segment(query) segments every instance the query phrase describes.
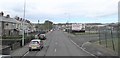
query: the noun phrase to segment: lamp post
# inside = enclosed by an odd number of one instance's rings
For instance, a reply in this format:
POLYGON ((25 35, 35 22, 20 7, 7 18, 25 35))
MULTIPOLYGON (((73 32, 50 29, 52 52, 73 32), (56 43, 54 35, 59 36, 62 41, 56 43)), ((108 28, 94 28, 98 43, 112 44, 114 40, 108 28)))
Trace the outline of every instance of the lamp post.
POLYGON ((39 26, 39 19, 38 22, 38 31, 40 31, 39 26))
MULTIPOLYGON (((24 26, 24 21, 25 20, 23 20, 22 25, 23 28, 21 29, 23 30, 22 35, 22 46, 24 46, 24 38, 25 40, 24 35, 25 35, 24 32, 25 31, 24 26)), ((24 0, 24 8, 23 19, 24 19, 25 19, 25 12, 26 4, 26 0, 24 0)))
POLYGON ((70 13, 66 13, 66 14, 68 18, 67 22, 68 24, 68 33, 70 33, 70 26, 71 28, 70 24, 69 19, 70 21, 70 13))

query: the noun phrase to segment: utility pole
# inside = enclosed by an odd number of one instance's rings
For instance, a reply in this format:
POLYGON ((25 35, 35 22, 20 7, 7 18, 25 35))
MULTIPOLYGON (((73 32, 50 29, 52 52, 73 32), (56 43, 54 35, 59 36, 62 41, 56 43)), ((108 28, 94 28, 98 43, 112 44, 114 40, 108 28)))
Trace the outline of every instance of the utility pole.
POLYGON ((39 19, 38 21, 38 32, 39 30, 39 19))
POLYGON ((71 27, 69 22, 70 18, 70 13, 64 13, 67 17, 67 29, 69 34, 70 32, 70 27, 71 27))
MULTIPOLYGON (((24 24, 24 20, 22 23, 22 28, 23 26, 22 31, 23 29, 22 36, 22 46, 24 46, 24 38, 25 40, 24 35, 25 37, 24 30, 25 32, 24 24)), ((25 19, 25 12, 26 4, 26 0, 24 0, 24 10, 23 19, 25 19)))
MULTIPOLYGON (((71 29, 70 30, 71 25, 70 27, 70 22, 68 21, 68 28, 69 28, 68 32, 70 35, 70 31, 71 29)), ((68 13, 68 20, 71 20, 70 19, 70 13, 68 13)))

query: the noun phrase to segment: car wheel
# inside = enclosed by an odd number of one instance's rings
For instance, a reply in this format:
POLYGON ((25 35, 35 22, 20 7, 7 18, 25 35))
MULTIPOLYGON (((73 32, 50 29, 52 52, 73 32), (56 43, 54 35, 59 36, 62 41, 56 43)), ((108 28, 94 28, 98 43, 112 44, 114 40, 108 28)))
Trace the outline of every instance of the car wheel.
POLYGON ((42 47, 43 49, 43 46, 42 47))
POLYGON ((41 50, 40 48, 39 51, 41 50))
POLYGON ((41 49, 42 48, 37 49, 40 51, 41 49))
POLYGON ((43 49, 43 47, 42 45, 40 49, 43 49))
POLYGON ((29 51, 32 51, 32 49, 29 49, 29 51))

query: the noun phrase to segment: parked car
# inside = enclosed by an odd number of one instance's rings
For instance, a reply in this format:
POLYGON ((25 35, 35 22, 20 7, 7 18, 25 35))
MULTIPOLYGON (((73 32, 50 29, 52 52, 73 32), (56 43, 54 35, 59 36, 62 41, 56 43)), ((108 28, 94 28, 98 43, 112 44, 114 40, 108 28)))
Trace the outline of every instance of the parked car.
POLYGON ((31 51, 35 49, 40 50, 42 49, 44 45, 43 46, 43 41, 39 39, 35 39, 31 40, 31 42, 29 44, 29 51, 31 51))
POLYGON ((39 39, 42 40, 46 40, 46 35, 44 34, 40 34, 39 39))
POLYGON ((46 40, 47 39, 46 36, 46 32, 45 31, 41 31, 37 34, 36 39, 38 36, 38 39, 42 40, 46 40))
POLYGON ((48 31, 40 31, 39 34, 44 34, 48 31))

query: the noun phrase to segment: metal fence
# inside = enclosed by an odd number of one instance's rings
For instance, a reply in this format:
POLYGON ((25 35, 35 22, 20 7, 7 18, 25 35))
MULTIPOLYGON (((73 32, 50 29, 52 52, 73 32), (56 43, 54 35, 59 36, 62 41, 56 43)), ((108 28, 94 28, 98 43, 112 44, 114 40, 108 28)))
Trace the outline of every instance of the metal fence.
POLYGON ((97 27, 91 28, 92 27, 87 27, 86 30, 87 31, 90 33, 92 33, 90 32, 98 34, 98 44, 99 44, 107 48, 113 49, 114 51, 118 51, 118 47, 119 49, 118 44, 119 40, 118 39, 119 35, 118 31, 120 30, 118 27, 119 26, 105 26, 101 27, 97 27))
POLYGON ((99 37, 99 44, 105 46, 106 48, 110 48, 114 50, 114 51, 118 51, 118 28, 116 27, 109 27, 109 28, 105 26, 106 27, 102 27, 98 29, 99 37))

